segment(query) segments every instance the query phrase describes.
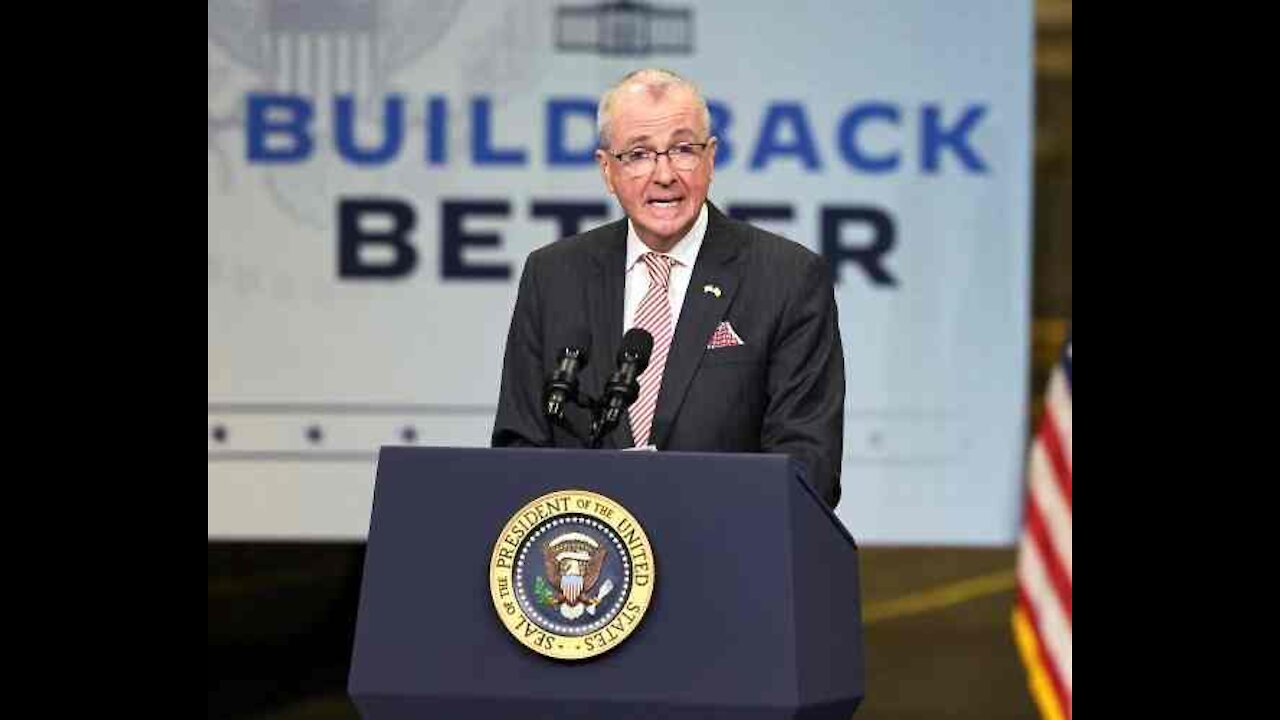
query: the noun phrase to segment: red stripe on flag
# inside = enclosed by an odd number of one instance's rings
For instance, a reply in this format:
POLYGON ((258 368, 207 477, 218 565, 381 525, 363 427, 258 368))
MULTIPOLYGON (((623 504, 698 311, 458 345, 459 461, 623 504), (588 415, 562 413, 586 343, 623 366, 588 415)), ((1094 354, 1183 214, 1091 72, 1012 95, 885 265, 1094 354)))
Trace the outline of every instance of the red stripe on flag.
POLYGON ((1035 649, 1041 665, 1045 670, 1051 681, 1058 705, 1064 716, 1070 717, 1070 705, 1068 701, 1069 695, 1066 691, 1058 666, 1054 659, 1049 653, 1044 642, 1036 613, 1026 594, 1025 589, 1019 583, 1017 593, 1019 606, 1025 614, 1032 628, 1036 645, 1035 649))
POLYGON ((1071 580, 1047 530, 1038 505, 1032 495, 1027 504, 1027 529, 1037 550, 1059 603, 1063 608, 1070 625, 1072 617, 1072 591, 1071 580))
POLYGON ((1072 487, 1071 468, 1067 461, 1059 433, 1059 429, 1050 406, 1046 406, 1046 410, 1043 414, 1039 437, 1054 470, 1055 481, 1058 485, 1066 501, 1067 507, 1071 508, 1072 499, 1071 495, 1072 487))

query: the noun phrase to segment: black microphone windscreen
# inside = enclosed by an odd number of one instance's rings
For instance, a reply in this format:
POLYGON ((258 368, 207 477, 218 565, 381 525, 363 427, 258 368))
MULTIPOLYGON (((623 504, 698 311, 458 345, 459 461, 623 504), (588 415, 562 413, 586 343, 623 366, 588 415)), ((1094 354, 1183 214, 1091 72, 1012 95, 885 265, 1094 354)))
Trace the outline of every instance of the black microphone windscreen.
POLYGON ((632 327, 624 336, 619 354, 619 362, 621 362, 623 355, 629 352, 641 360, 642 364, 647 365, 651 354, 654 342, 653 336, 647 330, 632 327))

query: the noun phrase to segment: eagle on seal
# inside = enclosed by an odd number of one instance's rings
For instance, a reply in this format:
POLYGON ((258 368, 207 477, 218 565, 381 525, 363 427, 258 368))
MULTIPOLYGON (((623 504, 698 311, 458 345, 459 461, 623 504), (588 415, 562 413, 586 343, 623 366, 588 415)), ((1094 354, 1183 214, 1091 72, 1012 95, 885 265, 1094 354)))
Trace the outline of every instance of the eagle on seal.
POLYGON ((584 609, 580 603, 595 601, 588 594, 597 583, 607 555, 606 549, 593 539, 583 533, 571 532, 554 537, 543 546, 545 568, 550 584, 559 589, 561 595, 557 599, 561 614, 570 619, 580 616, 584 609))

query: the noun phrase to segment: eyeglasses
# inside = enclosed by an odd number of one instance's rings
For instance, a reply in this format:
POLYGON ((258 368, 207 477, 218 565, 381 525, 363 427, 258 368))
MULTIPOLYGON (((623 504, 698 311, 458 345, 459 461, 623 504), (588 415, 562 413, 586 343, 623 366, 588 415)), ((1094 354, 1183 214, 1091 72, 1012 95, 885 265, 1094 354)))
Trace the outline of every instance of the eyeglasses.
POLYGON ((674 169, 682 171, 689 171, 699 167, 703 154, 710 142, 700 143, 681 143, 661 152, 644 148, 637 148, 621 153, 611 154, 619 163, 624 171, 632 177, 641 177, 649 174, 655 169, 658 156, 666 155, 674 169))

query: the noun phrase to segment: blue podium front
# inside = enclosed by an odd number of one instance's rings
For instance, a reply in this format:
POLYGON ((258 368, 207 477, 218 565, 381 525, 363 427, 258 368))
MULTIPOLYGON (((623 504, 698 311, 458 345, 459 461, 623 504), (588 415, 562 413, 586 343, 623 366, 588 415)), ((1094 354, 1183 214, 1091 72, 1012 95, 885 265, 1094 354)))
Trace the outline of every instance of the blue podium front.
POLYGON ((368 720, 411 718, 850 718, 865 693, 857 549, 852 538, 804 480, 798 464, 781 455, 519 449, 383 448, 380 453, 348 690, 361 715, 368 720), (540 496, 572 490, 600 494, 623 506, 644 529, 654 569, 649 607, 630 635, 597 656, 575 661, 546 657, 519 643, 498 616, 488 571, 501 535, 520 509, 540 496))

